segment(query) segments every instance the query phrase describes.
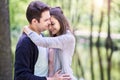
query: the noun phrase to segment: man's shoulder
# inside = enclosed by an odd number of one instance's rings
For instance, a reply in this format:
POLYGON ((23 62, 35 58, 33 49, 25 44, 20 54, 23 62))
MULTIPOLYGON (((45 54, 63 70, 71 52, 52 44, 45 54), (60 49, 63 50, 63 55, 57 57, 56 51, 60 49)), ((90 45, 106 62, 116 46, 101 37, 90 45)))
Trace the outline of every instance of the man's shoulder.
POLYGON ((24 33, 22 33, 21 37, 20 37, 18 42, 21 43, 27 43, 31 41, 29 37, 24 33))
POLYGON ((18 46, 23 46, 21 45, 27 46, 34 45, 34 44, 30 39, 25 33, 22 33, 21 37, 20 37, 18 42, 17 45, 18 46))

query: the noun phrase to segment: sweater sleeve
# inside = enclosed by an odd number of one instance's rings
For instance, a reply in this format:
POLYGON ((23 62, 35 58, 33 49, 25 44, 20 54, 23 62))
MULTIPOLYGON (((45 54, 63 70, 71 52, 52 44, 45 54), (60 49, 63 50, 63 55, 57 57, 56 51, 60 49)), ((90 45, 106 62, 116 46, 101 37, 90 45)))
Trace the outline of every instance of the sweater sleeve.
POLYGON ((35 76, 34 73, 30 67, 31 65, 35 65, 30 63, 31 58, 30 45, 30 40, 26 39, 25 39, 20 42, 18 44, 16 48, 15 57, 15 75, 14 80, 47 80, 46 77, 43 77, 35 76))
POLYGON ((64 45, 71 43, 74 41, 74 36, 71 34, 65 34, 60 36, 54 37, 43 37, 34 32, 29 33, 31 34, 27 34, 30 39, 38 46, 40 46, 48 48, 57 48, 62 49, 64 45))

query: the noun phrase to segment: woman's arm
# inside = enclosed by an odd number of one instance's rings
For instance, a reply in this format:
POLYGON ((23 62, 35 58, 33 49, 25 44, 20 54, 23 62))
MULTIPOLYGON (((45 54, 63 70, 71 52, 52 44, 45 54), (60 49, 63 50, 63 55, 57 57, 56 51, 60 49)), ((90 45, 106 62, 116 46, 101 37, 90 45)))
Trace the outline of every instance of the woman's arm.
POLYGON ((38 46, 40 46, 50 48, 57 48, 62 49, 65 44, 68 44, 73 42, 74 38, 75 37, 71 36, 71 34, 69 35, 65 35, 67 34, 55 37, 43 37, 39 35, 38 34, 27 27, 26 28, 25 26, 24 31, 33 42, 38 46))

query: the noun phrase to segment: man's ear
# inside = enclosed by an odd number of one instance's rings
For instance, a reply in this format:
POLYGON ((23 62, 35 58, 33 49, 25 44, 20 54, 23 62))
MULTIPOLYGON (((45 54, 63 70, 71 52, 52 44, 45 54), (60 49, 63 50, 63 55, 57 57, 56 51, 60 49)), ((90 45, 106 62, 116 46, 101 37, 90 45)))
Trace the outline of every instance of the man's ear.
POLYGON ((32 19, 32 24, 38 23, 38 21, 36 19, 32 19))

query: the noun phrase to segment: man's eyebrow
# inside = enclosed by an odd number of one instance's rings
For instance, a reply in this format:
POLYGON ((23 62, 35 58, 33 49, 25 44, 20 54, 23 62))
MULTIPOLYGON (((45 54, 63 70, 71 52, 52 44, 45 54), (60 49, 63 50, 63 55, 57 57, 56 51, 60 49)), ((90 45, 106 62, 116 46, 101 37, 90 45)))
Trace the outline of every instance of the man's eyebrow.
POLYGON ((45 21, 50 20, 50 18, 46 18, 48 19, 45 19, 45 21))

